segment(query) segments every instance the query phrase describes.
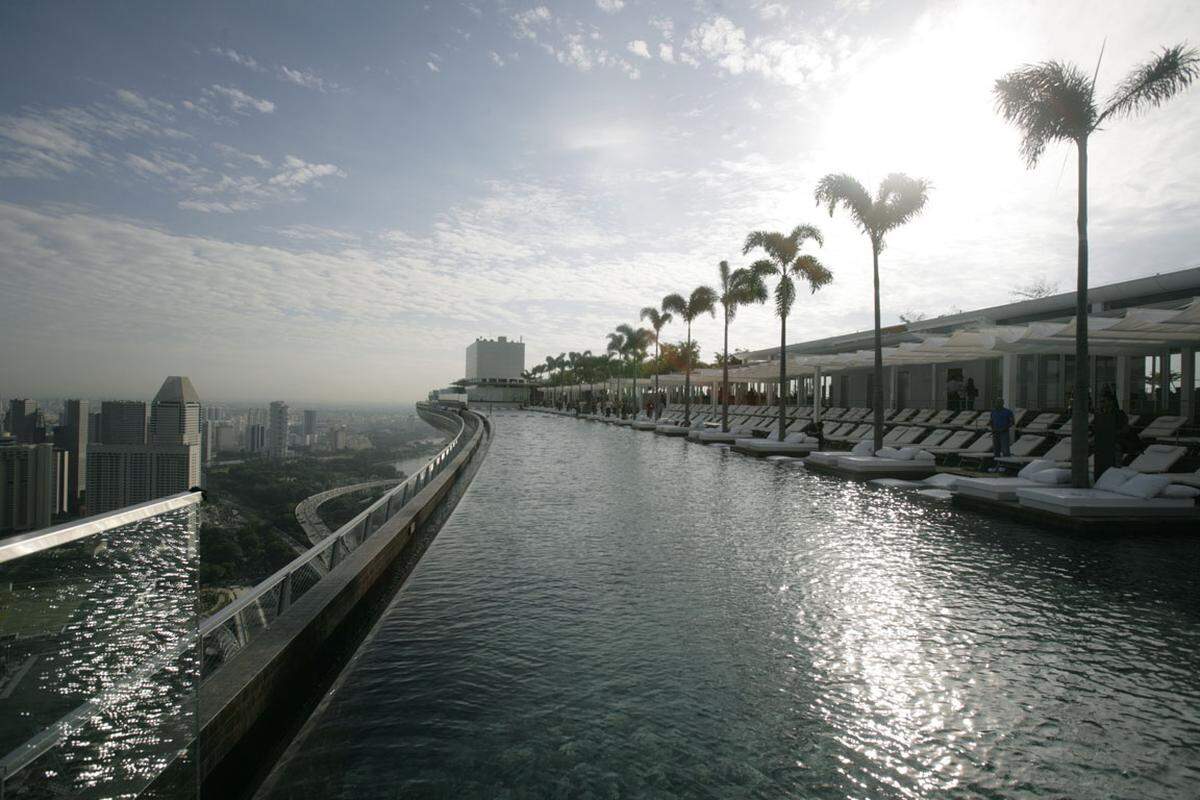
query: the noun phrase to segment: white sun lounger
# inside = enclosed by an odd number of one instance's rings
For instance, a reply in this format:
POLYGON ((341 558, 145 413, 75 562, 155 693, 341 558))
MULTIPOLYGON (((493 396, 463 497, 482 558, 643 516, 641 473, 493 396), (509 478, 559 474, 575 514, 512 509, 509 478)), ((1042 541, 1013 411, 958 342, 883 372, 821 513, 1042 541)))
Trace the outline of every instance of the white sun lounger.
POLYGON ((1018 488, 1017 494, 1019 505, 1070 517, 1137 517, 1141 518, 1198 516, 1195 500, 1156 497, 1144 499, 1098 489, 1082 489, 1063 487, 1018 488))

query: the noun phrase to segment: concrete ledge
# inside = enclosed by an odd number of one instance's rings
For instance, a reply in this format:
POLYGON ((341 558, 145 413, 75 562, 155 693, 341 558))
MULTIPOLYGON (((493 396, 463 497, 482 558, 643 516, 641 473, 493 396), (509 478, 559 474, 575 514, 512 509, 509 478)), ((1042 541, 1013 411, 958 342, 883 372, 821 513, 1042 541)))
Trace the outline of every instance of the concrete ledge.
POLYGON ((264 718, 299 706, 298 694, 313 688, 316 657, 395 561, 419 525, 432 514, 477 450, 487 430, 486 420, 474 414, 476 427, 466 448, 418 494, 273 622, 272 626, 241 649, 199 689, 199 711, 198 768, 201 780, 207 781, 244 748, 261 756, 266 749, 261 742, 249 742, 248 737, 264 718))

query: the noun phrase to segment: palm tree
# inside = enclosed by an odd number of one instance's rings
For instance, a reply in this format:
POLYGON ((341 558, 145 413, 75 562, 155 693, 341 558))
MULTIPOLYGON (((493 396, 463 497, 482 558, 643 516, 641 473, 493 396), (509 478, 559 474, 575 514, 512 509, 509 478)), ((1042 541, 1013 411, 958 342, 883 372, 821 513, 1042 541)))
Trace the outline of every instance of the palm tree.
POLYGON ((655 381, 654 392, 656 397, 659 392, 659 374, 661 367, 659 360, 660 336, 662 329, 673 320, 672 314, 664 309, 662 311, 652 306, 647 306, 640 311, 640 320, 649 320, 653 333, 655 352, 655 381))
POLYGON ((741 268, 731 271, 727 261, 721 260, 719 265, 720 293, 718 299, 723 308, 724 342, 720 361, 723 368, 722 397, 722 431, 728 433, 729 358, 728 351, 728 328, 739 306, 765 302, 768 294, 763 278, 767 275, 774 273, 775 269, 760 262, 748 268, 741 268))
POLYGON ((690 375, 693 359, 691 355, 692 349, 691 328, 693 320, 705 313, 715 316, 715 305, 717 301, 717 294, 712 288, 703 285, 694 289, 686 301, 680 294, 669 294, 662 299, 662 309, 677 315, 687 323, 687 335, 685 353, 685 411, 684 426, 690 426, 690 375))
POLYGON ((872 247, 874 298, 874 363, 872 401, 874 422, 873 450, 878 451, 883 445, 883 374, 879 279, 879 254, 884 249, 886 234, 909 221, 922 210, 927 200, 930 185, 926 180, 913 178, 901 173, 890 174, 881 183, 876 196, 873 200, 861 183, 849 175, 831 173, 820 179, 815 192, 816 204, 827 206, 831 217, 839 203, 849 212, 855 223, 869 238, 872 247))
POLYGON ((1087 169, 1088 138, 1108 120, 1133 115, 1160 105, 1185 88, 1200 75, 1200 52, 1178 44, 1163 51, 1131 71, 1100 108, 1095 105, 1095 74, 1090 78, 1074 64, 1052 61, 1024 66, 997 80, 994 89, 998 113, 1022 131, 1021 152, 1029 168, 1035 167, 1050 141, 1073 141, 1077 149, 1078 174, 1076 327, 1075 348, 1075 383, 1072 419, 1072 486, 1079 488, 1089 487, 1088 464, 1088 416, 1090 380, 1088 358, 1087 314, 1088 310, 1087 169))
MULTIPOLYGON (((625 343, 624 336, 619 329, 608 334, 608 339, 606 350, 610 360, 610 365, 612 359, 620 359, 625 343)), ((618 409, 620 408, 621 394, 621 378, 619 370, 617 373, 616 394, 618 409)))
POLYGON ((793 276, 806 280, 812 294, 833 280, 832 273, 814 256, 800 253, 801 247, 810 239, 823 246, 823 239, 818 229, 808 225, 799 225, 788 235, 779 232, 757 231, 748 234, 742 253, 747 254, 756 248, 762 248, 769 258, 757 261, 751 266, 751 270, 758 270, 760 275, 774 274, 780 276, 775 291, 776 313, 781 321, 781 334, 780 345, 778 438, 782 440, 786 433, 786 383, 787 379, 786 352, 786 322, 795 299, 796 288, 793 276))
MULTIPOLYGON (((636 328, 627 324, 618 325, 616 330, 622 337, 620 354, 630 367, 640 364, 645 358, 652 337, 651 332, 643 328, 636 328)), ((633 394, 635 409, 636 402, 637 372, 633 370, 633 394)))

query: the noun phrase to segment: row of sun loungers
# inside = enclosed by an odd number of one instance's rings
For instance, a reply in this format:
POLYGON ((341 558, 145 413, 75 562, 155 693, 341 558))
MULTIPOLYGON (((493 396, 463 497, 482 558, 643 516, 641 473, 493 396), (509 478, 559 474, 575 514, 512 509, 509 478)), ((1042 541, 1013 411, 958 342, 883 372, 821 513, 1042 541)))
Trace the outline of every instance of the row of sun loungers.
POLYGON ((1200 523, 1200 472, 1172 472, 1195 443, 1179 435, 1182 418, 1158 417, 1141 430, 1142 439, 1151 443, 1126 466, 1108 469, 1090 490, 1070 488, 1070 421, 1059 414, 1016 414, 1024 423, 1011 446, 1011 456, 993 459, 991 434, 986 429, 986 414, 908 409, 889 411, 883 449, 873 452, 873 428, 869 409, 828 409, 823 413, 826 444, 849 446, 849 450, 819 449, 811 408, 788 408, 785 434, 778 436, 778 407, 734 406, 729 409, 729 432, 721 432, 721 413, 699 405, 686 421, 683 407, 669 407, 660 419, 599 419, 700 443, 729 445, 733 451, 752 456, 783 456, 802 459, 809 471, 865 480, 884 486, 915 489, 928 496, 951 497, 969 507, 1012 510, 1033 518, 1082 524, 1099 520, 1107 524, 1124 525, 1160 519, 1185 524, 1200 523), (1013 476, 972 477, 938 472, 939 462, 978 468, 993 465, 1017 472, 1013 476))

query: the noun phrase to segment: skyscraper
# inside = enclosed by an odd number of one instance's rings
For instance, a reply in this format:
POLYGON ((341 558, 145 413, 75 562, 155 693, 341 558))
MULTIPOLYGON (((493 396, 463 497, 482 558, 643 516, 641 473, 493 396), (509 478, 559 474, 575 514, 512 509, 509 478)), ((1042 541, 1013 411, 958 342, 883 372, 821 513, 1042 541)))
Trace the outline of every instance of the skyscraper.
MULTIPOLYGON (((181 376, 173 376, 166 379, 151 405, 148 430, 140 442, 113 443, 107 438, 89 451, 87 500, 90 513, 100 513, 188 490, 201 483, 200 399, 189 379, 181 376)), ((135 407, 144 403, 120 403, 122 415, 114 416, 111 435, 127 439, 135 439, 139 419, 145 419, 144 409, 140 414, 135 407), (116 425, 118 419, 127 424, 116 425)), ((103 414, 108 427, 109 403, 105 403, 103 414)))
POLYGON ((149 417, 149 410, 145 401, 103 401, 101 405, 101 427, 100 442, 107 445, 141 445, 146 443, 149 417))
POLYGON ((8 430, 19 443, 37 443, 44 440, 44 429, 39 433, 39 429, 42 425, 41 418, 36 401, 29 399, 12 399, 9 404, 8 421, 8 430))
POLYGON ((15 444, 0 447, 0 533, 39 529, 51 525, 54 515, 64 511, 65 475, 69 458, 67 453, 48 444, 29 445, 15 444))
POLYGON ((303 434, 307 437, 312 436, 316 434, 317 420, 317 412, 314 410, 305 410, 303 413, 303 434))
POLYGON ((288 456, 288 405, 282 401, 275 401, 270 404, 270 421, 267 436, 267 446, 269 458, 283 460, 288 456))
POLYGON ((65 507, 72 513, 79 513, 81 501, 87 488, 87 453, 90 421, 89 404, 87 400, 71 399, 65 401, 64 412, 55 431, 55 443, 69 455, 66 483, 65 507))

